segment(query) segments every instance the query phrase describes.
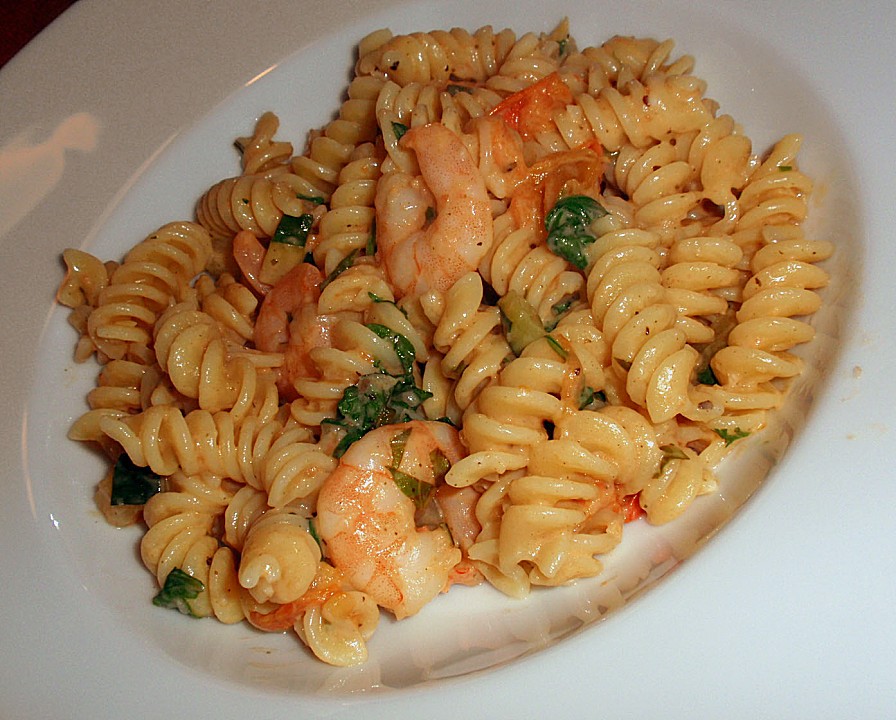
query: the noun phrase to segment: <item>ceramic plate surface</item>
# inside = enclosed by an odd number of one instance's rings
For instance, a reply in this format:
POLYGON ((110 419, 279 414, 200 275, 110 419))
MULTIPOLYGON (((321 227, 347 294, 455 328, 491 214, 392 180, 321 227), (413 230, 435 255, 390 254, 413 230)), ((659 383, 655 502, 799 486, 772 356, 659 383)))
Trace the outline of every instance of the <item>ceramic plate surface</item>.
POLYGON ((254 8, 228 0, 206 4, 159 0, 152 5, 81 0, 0 71, 0 247, 2 255, 3 393, 9 410, 2 424, 2 603, 4 650, 0 675, 0 716, 5 718, 282 717, 372 718, 545 717, 891 717, 896 701, 892 677, 896 662, 896 541, 891 451, 894 399, 894 246, 892 105, 896 51, 887 36, 896 19, 892 3, 732 2, 496 2, 270 2, 254 8), (154 584, 137 557, 138 530, 110 528, 93 508, 92 492, 103 463, 64 437, 97 373, 96 364, 72 362, 73 331, 52 298, 63 273, 60 255, 65 247, 81 247, 105 259, 117 257, 170 219, 191 219, 195 199, 211 184, 238 171, 232 144, 267 109, 281 116, 281 135, 300 146, 307 130, 328 123, 343 97, 359 38, 382 26, 399 33, 453 27, 549 31, 565 14, 580 48, 622 34, 675 39, 677 52, 694 55, 708 91, 762 150, 787 132, 804 134, 801 166, 816 182, 808 231, 837 245, 814 342, 800 351, 809 368, 767 430, 748 441, 724 464, 720 492, 699 499, 682 519, 660 528, 631 524, 601 577, 512 601, 488 587, 457 588, 406 622, 383 622, 370 644, 371 660, 361 668, 335 669, 312 660, 296 638, 192 619, 151 607, 154 584))

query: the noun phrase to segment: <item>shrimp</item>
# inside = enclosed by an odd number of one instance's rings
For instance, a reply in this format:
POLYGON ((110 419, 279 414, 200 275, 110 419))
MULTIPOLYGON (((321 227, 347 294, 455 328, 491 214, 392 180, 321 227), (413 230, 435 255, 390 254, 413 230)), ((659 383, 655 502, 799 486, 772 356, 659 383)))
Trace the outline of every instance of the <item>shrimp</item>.
POLYGON ((558 73, 554 71, 537 82, 506 98, 491 111, 491 115, 502 119, 521 134, 524 139, 533 139, 540 133, 553 128, 553 115, 558 110, 563 110, 573 102, 573 95, 558 73))
POLYGON ((254 341, 257 349, 267 352, 284 352, 284 361, 277 384, 278 389, 282 396, 289 400, 295 399, 297 394, 293 384, 297 378, 317 377, 317 369, 310 356, 310 350, 319 347, 331 347, 331 329, 334 318, 318 313, 318 303, 323 275, 317 267, 308 263, 301 263, 291 270, 269 290, 259 310, 254 329, 254 341))
POLYGON ((527 180, 516 185, 510 197, 513 216, 519 226, 532 228, 543 234, 545 216, 562 196, 581 194, 599 197, 604 167, 602 148, 589 145, 572 150, 557 152, 542 159, 530 166, 527 180))
POLYGON ((305 593, 297 599, 284 604, 268 603, 264 604, 250 603, 246 618, 254 627, 267 632, 282 632, 290 629, 300 622, 303 615, 310 607, 320 607, 328 600, 341 592, 345 592, 340 574, 326 563, 320 561, 314 578, 305 593))
POLYGON ((271 289, 270 285, 261 281, 260 276, 266 250, 265 246, 259 241, 255 234, 248 230, 243 230, 235 235, 232 242, 234 259, 247 283, 259 296, 264 297, 271 289))
POLYGON ((475 513, 476 505, 481 495, 481 491, 471 486, 459 488, 446 484, 438 487, 435 494, 436 501, 453 540, 462 552, 462 560, 452 569, 448 579, 449 586, 454 584, 473 586, 482 582, 485 578, 473 562, 467 556, 467 552, 483 529, 475 513))
POLYGON ((378 254, 397 296, 419 296, 430 290, 446 291, 464 274, 477 268, 493 242, 492 217, 489 196, 483 179, 474 160, 461 139, 445 126, 431 124, 410 129, 399 142, 415 151, 421 175, 416 177, 398 171, 389 173, 378 182, 375 200, 378 254), (428 223, 434 209, 436 215, 428 223))
POLYGON ((445 423, 415 420, 407 423, 387 425, 373 430, 349 447, 336 470, 324 481, 318 497, 316 526, 329 560, 357 590, 364 592, 399 619, 413 615, 448 586, 451 573, 461 560, 461 551, 454 546, 450 533, 445 527, 416 527, 415 513, 428 501, 436 483, 449 466, 465 455, 457 430, 445 423))

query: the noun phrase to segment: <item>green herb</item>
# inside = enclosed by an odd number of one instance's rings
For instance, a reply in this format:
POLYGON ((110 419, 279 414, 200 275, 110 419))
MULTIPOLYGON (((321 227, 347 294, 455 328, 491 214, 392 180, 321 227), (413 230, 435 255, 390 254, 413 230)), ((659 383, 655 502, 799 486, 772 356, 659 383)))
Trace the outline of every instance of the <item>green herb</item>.
POLYGON ((323 544, 318 532, 313 518, 308 518, 308 531, 317 544, 320 549, 323 550, 323 544))
POLYGON ((371 230, 366 243, 365 252, 368 257, 373 257, 377 251, 377 234, 376 221, 375 217, 371 225, 371 230))
POLYGON ((431 207, 427 207, 425 213, 425 225, 428 226, 434 221, 437 215, 435 208, 431 207))
POLYGON ((607 401, 606 394, 602 391, 595 391, 591 386, 585 386, 579 396, 579 410, 584 410, 597 404, 601 406, 605 405, 607 401))
POLYGON ((726 447, 728 446, 737 440, 744 438, 751 434, 747 431, 743 431, 738 426, 733 432, 729 432, 726 428, 719 429, 715 429, 715 431, 725 442, 726 447))
POLYGON ((121 453, 113 469, 111 496, 110 501, 112 505, 143 505, 151 497, 161 491, 162 478, 148 468, 135 465, 126 453, 121 453))
POLYGON ((366 326, 378 336, 391 342, 399 360, 405 373, 409 373, 412 369, 416 354, 413 344, 404 336, 383 325, 371 323, 366 326))
POLYGON ((352 444, 374 428, 424 418, 419 406, 433 395, 417 387, 411 374, 401 377, 395 377, 382 372, 362 376, 357 385, 347 387, 337 407, 337 418, 324 418, 323 422, 341 428, 345 433, 334 451, 334 457, 340 458, 352 444))
POLYGON ((688 457, 684 450, 675 445, 662 445, 659 449, 663 452, 664 458, 671 460, 672 459, 688 459, 688 457))
MULTIPOLYGON (((389 468, 394 480, 399 488, 405 495, 413 500, 418 509, 422 509, 427 503, 434 489, 434 485, 423 481, 399 469, 403 458, 407 443, 411 433, 411 429, 405 429, 393 436, 390 440, 390 445, 392 453, 392 464, 389 468)), ((440 455, 446 464, 448 460, 436 450, 431 453, 431 461, 434 453, 440 455)), ((447 468, 442 472, 442 476, 447 472, 447 468)), ((434 472, 437 471, 434 461, 434 472)))
POLYGON ((271 239, 271 243, 281 243, 300 247, 304 247, 309 233, 313 224, 314 219, 312 215, 307 213, 297 216, 283 215, 271 239))
POLYGON ((450 468, 450 463, 445 455, 439 450, 437 449, 430 452, 430 461, 433 471, 433 475, 436 483, 437 483, 444 478, 450 468))
POLYGON ((341 261, 337 265, 321 285, 321 290, 332 282, 337 277, 351 267, 352 267, 359 251, 356 249, 347 256, 341 261))
POLYGON ((719 381, 711 367, 708 363, 706 366, 697 372, 696 378, 698 382, 704 385, 718 385, 719 381))
POLYGON ((396 468, 400 467, 411 431, 410 429, 406 429, 393 436, 390 440, 390 446, 392 453, 392 466, 396 468))
POLYGON ((193 611, 189 602, 197 597, 204 589, 204 583, 176 567, 170 571, 160 592, 153 599, 153 604, 159 607, 175 609, 182 613, 197 617, 193 611))
POLYGON ((391 303, 392 301, 382 298, 372 292, 368 292, 369 298, 375 303, 391 303))
POLYGON ((413 501, 418 509, 422 509, 428 502, 435 488, 430 484, 422 481, 404 472, 393 467, 389 469, 396 484, 403 493, 413 501))
POLYGON ((660 464, 659 471, 661 474, 668 463, 673 460, 684 460, 689 459, 687 455, 680 447, 673 445, 664 445, 659 447, 663 454, 663 458, 660 464))
POLYGON ((560 57, 564 56, 566 52, 569 40, 568 38, 564 38, 558 41, 558 48, 560 57))
POLYGON ((547 332, 551 332, 556 328, 563 316, 569 311, 572 306, 578 299, 578 294, 573 294, 565 297, 556 303, 551 308, 551 312, 555 319, 551 322, 546 322, 544 327, 547 332))
POLYGON ((526 346, 545 335, 544 326, 534 307, 521 295, 515 291, 510 291, 499 299, 497 304, 508 325, 506 332, 507 341, 514 353, 519 356, 526 346))
POLYGON ((594 220, 607 214, 606 210, 593 198, 583 195, 572 195, 560 199, 544 219, 547 232, 547 246, 555 254, 565 259, 581 270, 586 268, 588 260, 585 251, 585 245, 595 242, 595 237, 591 232, 589 226, 594 220))
POLYGON ((551 307, 551 311, 556 316, 564 315, 570 308, 574 302, 578 299, 578 295, 571 295, 566 297, 551 307))
POLYGON ((324 197, 318 196, 313 196, 302 194, 297 194, 296 198, 304 200, 316 205, 322 205, 326 202, 324 197))
POLYGON ((393 132, 397 140, 399 140, 408 132, 409 128, 408 126, 398 122, 392 122, 392 126, 393 132))
POLYGON ((790 165, 782 165, 778 166, 779 171, 785 172, 793 170, 793 167, 790 165))
POLYGON ((549 346, 565 361, 568 357, 568 353, 557 340, 550 335, 545 335, 545 338, 549 346))

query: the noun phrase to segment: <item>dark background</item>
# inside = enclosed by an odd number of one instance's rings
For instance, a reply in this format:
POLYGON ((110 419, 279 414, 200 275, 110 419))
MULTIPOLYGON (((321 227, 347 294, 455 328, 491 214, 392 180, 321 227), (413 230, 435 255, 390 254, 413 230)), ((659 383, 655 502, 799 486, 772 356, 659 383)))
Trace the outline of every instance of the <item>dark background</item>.
POLYGON ((0 68, 46 26, 62 13, 67 8, 73 4, 74 0, 0 0, 0 68))

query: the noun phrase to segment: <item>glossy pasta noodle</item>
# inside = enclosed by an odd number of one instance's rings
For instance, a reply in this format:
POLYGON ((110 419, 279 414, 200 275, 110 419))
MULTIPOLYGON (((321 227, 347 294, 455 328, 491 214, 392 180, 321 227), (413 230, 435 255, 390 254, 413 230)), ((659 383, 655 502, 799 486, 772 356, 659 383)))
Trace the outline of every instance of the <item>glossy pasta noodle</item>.
POLYGON ((111 461, 95 497, 110 523, 144 525, 140 556, 159 585, 154 604, 274 632, 292 631, 324 662, 342 666, 363 663, 381 612, 407 618, 454 585, 488 583, 511 597, 597 575, 629 522, 669 523, 716 486, 716 468, 731 446, 760 431, 803 366, 794 348, 811 340, 832 247, 802 233, 813 183, 796 164, 801 137, 787 134, 766 153, 757 152, 736 119, 720 113, 689 56, 673 57, 673 42, 619 36, 579 49, 565 20, 549 33, 457 29, 396 35, 381 29, 362 39, 347 96, 331 122, 302 140, 280 138, 277 114, 263 113, 250 134, 236 138, 241 161, 234 175, 197 194, 195 218, 166 223, 113 263, 72 248, 63 254, 67 272, 57 295, 78 334, 76 360, 96 359, 102 368, 69 437, 99 445, 111 461))

